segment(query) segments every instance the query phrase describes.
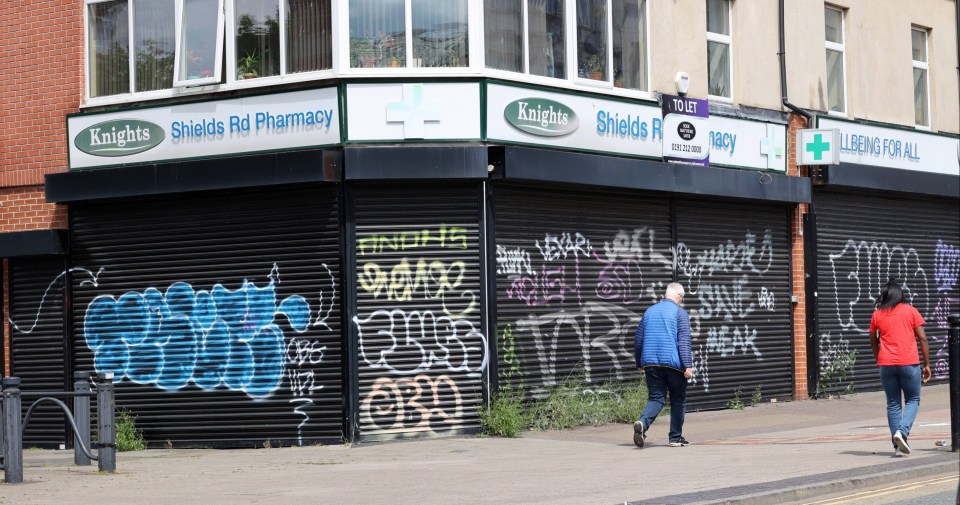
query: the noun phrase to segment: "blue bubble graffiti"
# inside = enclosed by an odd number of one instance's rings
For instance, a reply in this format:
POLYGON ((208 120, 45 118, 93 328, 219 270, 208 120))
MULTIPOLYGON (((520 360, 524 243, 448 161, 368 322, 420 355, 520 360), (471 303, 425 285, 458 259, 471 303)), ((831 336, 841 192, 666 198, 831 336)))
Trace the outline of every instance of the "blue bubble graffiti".
POLYGON ((91 302, 84 317, 84 334, 87 345, 94 351, 94 367, 99 372, 113 372, 117 381, 125 377, 135 383, 155 386, 165 390, 178 390, 192 383, 206 391, 222 387, 256 398, 267 397, 279 387, 284 372, 286 344, 283 332, 276 319, 280 315, 284 315, 295 332, 305 332, 310 323, 311 309, 304 296, 292 295, 277 303, 275 269, 267 286, 259 287, 245 279, 240 288, 232 291, 217 283, 209 290, 196 290, 189 283, 179 282, 171 284, 164 293, 155 288, 124 293, 118 299, 111 295, 100 295, 91 302))

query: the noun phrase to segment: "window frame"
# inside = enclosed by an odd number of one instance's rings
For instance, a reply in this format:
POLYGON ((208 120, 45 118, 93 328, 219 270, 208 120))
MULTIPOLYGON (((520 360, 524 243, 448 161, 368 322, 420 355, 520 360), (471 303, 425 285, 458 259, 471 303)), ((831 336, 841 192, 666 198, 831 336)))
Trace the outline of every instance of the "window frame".
MULTIPOLYGON (((922 70, 925 75, 925 87, 924 92, 926 105, 925 116, 927 121, 925 125, 916 122, 916 109, 917 107, 915 95, 911 92, 914 96, 915 128, 923 130, 930 130, 932 126, 932 109, 930 89, 929 43, 929 30, 914 24, 911 28, 911 50, 912 70, 922 70), (923 51, 924 61, 913 59, 913 38, 912 36, 914 32, 923 33, 923 51)), ((911 71, 911 84, 913 81, 913 74, 911 71)), ((913 91, 913 85, 911 85, 911 91, 913 91)))
MULTIPOLYGON (((183 0, 174 0, 174 62, 176 75, 168 88, 137 92, 134 60, 131 56, 129 92, 91 97, 91 76, 90 39, 95 34, 90 25, 91 5, 115 0, 84 0, 84 98, 80 109, 174 98, 180 96, 210 95, 240 89, 257 88, 334 78, 423 77, 443 76, 466 77, 486 77, 569 90, 584 90, 645 100, 654 99, 655 93, 651 90, 653 79, 651 53, 650 0, 643 1, 640 12, 643 34, 637 42, 642 47, 640 71, 646 74, 636 85, 646 89, 615 87, 613 0, 606 0, 607 10, 607 80, 599 81, 579 77, 577 71, 579 55, 576 33, 576 0, 562 0, 565 60, 566 71, 563 77, 548 77, 530 74, 529 0, 521 1, 523 38, 522 42, 523 62, 521 71, 503 70, 485 67, 484 0, 467 0, 467 19, 469 62, 466 67, 350 68, 349 3, 343 0, 329 0, 331 24, 330 45, 330 68, 293 73, 288 73, 286 33, 287 0, 277 0, 280 9, 281 75, 258 77, 254 79, 238 79, 235 70, 237 65, 236 12, 235 0, 217 0, 220 7, 218 14, 219 61, 214 64, 215 75, 205 79, 181 80, 179 75, 183 30, 183 0)), ((412 62, 412 24, 413 0, 404 0, 408 40, 408 62, 412 62)), ((136 36, 134 20, 135 13, 134 0, 125 0, 127 4, 129 31, 128 46, 132 52, 136 36)))
POLYGON ((215 57, 213 75, 207 78, 193 79, 185 79, 180 75, 181 61, 183 56, 182 45, 184 5, 185 0, 175 0, 175 50, 174 63, 173 88, 183 88, 219 84, 222 78, 223 70, 225 27, 225 3, 229 0, 215 0, 218 4, 216 40, 215 45, 215 57))
POLYGON ((727 6, 727 10, 728 28, 729 34, 722 34, 709 31, 709 23, 707 23, 706 36, 708 48, 710 42, 712 42, 726 45, 728 49, 728 62, 729 88, 730 96, 716 95, 710 94, 709 77, 709 51, 708 49, 707 80, 707 95, 709 100, 729 103, 733 103, 734 99, 734 90, 733 37, 734 26, 733 11, 733 0, 723 0, 727 6))
MULTIPOLYGON (((484 75, 512 80, 517 80, 520 75, 524 83, 572 89, 580 89, 616 91, 617 96, 631 96, 643 99, 650 99, 653 95, 651 88, 650 31, 649 22, 650 0, 644 0, 640 14, 643 25, 642 49, 644 78, 641 82, 644 89, 638 89, 615 86, 613 43, 613 0, 606 0, 607 7, 606 26, 606 50, 607 80, 596 80, 579 76, 577 70, 580 65, 577 36, 576 0, 565 0, 563 4, 564 12, 564 49, 566 53, 566 75, 562 77, 548 77, 530 73, 529 40, 529 0, 523 0, 521 4, 523 65, 520 71, 505 70, 486 66, 485 55, 485 43, 483 47, 483 61, 479 61, 479 67, 484 75)), ((477 0, 480 20, 484 22, 484 0, 477 0)), ((485 31, 480 30, 484 35, 475 39, 483 43, 486 39, 485 31)))
POLYGON ((412 66, 414 61, 413 32, 413 0, 404 0, 405 57, 406 65, 398 67, 353 67, 350 63, 350 0, 330 0, 340 8, 333 10, 335 24, 334 29, 334 67, 338 76, 368 76, 373 75, 386 76, 409 75, 467 75, 482 72, 484 63, 484 47, 480 39, 482 32, 483 4, 482 0, 467 0, 467 47, 469 62, 467 66, 423 67, 412 66), (346 29, 337 30, 338 26, 346 29))
MULTIPOLYGON (((843 111, 838 111, 831 110, 829 103, 829 68, 825 68, 826 72, 827 104, 827 114, 846 117, 849 109, 847 89, 848 87, 845 45, 846 41, 845 29, 846 25, 846 10, 836 6, 825 4, 823 8, 839 12, 840 16, 840 26, 839 31, 842 42, 831 42, 827 40, 826 33, 824 38, 825 46, 824 61, 826 66, 826 50, 832 50, 840 53, 840 58, 842 69, 841 75, 842 79, 842 89, 843 111)), ((826 22, 824 19, 824 27, 826 22)))

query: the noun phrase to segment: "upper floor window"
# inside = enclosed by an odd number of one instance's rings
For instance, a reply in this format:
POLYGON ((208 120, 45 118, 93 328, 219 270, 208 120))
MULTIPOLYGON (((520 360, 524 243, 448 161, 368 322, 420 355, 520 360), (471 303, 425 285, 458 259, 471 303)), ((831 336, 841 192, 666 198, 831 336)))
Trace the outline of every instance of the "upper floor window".
POLYGON ((844 29, 844 12, 839 9, 827 6, 825 10, 825 34, 828 112, 846 113, 845 100, 844 29))
POLYGON ((465 67, 469 65, 468 37, 468 0, 349 0, 349 50, 350 66, 356 68, 410 67, 465 67))
POLYGON ((86 13, 88 29, 87 42, 88 80, 89 96, 97 97, 170 88, 173 84, 175 44, 175 0, 113 0, 109 1, 88 1, 86 13))
POLYGON ((222 0, 177 0, 178 21, 175 25, 177 36, 177 50, 175 54, 176 64, 174 70, 174 86, 181 86, 221 83, 221 74, 224 18, 222 0))
POLYGON ((237 79, 249 79, 328 69, 332 68, 331 26, 332 22, 330 0, 235 0, 233 13, 234 29, 234 49, 237 79))
POLYGON ((707 29, 708 81, 708 94, 715 97, 732 98, 732 68, 731 47, 732 43, 731 28, 731 0, 707 0, 707 29))
POLYGON ((171 89, 175 87, 227 83, 238 80, 328 69, 332 68, 331 0, 86 0, 88 84, 89 97, 96 98, 171 89), (233 71, 223 72, 224 63, 232 67, 233 71), (234 33, 233 37, 224 40, 224 33, 234 33))
POLYGON ((929 67, 927 53, 927 44, 928 34, 926 30, 917 28, 911 29, 912 48, 913 80, 915 119, 916 126, 930 126, 929 109, 929 82, 928 77, 929 67))
POLYGON ((647 90, 646 19, 646 0, 575 0, 573 14, 566 11, 568 4, 562 0, 484 0, 485 55, 486 67, 548 77, 567 79, 574 77, 568 70, 566 19, 575 18, 575 33, 570 34, 576 41, 575 76, 630 89, 647 90))

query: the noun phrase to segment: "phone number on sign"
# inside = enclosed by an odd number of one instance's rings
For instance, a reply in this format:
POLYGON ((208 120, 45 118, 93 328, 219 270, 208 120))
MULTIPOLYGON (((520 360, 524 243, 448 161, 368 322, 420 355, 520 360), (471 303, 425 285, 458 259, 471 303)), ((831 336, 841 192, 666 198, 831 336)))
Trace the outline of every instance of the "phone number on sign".
POLYGON ((681 144, 675 144, 671 144, 672 151, 681 152, 702 153, 702 146, 689 145, 681 144))

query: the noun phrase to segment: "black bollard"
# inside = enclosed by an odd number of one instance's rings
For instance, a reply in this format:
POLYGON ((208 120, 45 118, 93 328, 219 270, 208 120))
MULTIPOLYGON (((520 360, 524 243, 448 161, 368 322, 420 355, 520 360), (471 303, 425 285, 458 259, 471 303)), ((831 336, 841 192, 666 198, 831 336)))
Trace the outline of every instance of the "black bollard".
MULTIPOLYGON (((90 460, 82 450, 81 446, 91 450, 91 433, 90 396, 83 395, 74 396, 74 415, 77 431, 74 442, 74 460, 76 465, 83 466, 87 466, 91 464, 90 460)), ((91 393, 90 372, 74 372, 74 391, 78 393, 91 393)))
POLYGON ((103 472, 114 473, 116 469, 116 441, 113 373, 98 373, 96 377, 97 399, 98 437, 99 438, 97 459, 99 471, 103 472))
POLYGON ((960 450, 960 314, 955 314, 948 317, 949 326, 948 339, 949 383, 950 400, 951 422, 951 440, 953 453, 960 450))
POLYGON ((21 402, 20 379, 16 377, 5 377, 0 382, 2 386, 3 415, 4 445, 3 450, 4 460, 5 482, 15 484, 23 483, 23 454, 22 443, 21 402))

